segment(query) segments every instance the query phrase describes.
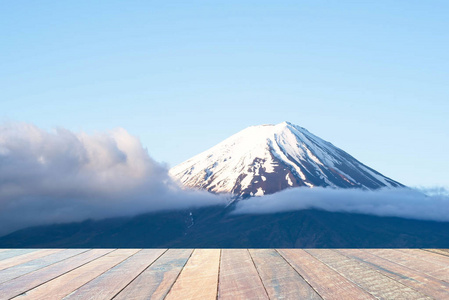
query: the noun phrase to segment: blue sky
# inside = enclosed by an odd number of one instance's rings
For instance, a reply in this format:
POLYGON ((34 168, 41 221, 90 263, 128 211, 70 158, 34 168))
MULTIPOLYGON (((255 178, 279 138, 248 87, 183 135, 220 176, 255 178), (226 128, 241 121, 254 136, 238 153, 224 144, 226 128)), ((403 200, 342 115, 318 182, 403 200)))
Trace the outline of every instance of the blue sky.
POLYGON ((348 152, 363 162, 384 174, 408 185, 449 186, 449 89, 449 2, 445 1, 132 1, 19 1, 0 2, 0 121, 26 121, 47 129, 60 126, 77 131, 95 132, 121 127, 138 136, 155 159, 174 165, 210 147, 247 126, 288 121, 304 127, 348 152))

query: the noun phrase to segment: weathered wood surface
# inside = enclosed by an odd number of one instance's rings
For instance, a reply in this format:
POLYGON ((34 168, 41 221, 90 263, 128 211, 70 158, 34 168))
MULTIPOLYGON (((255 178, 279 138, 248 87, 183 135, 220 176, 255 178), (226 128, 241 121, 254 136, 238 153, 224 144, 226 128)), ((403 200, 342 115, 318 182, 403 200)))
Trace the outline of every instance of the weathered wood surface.
POLYGON ((298 273, 295 269, 291 267, 289 263, 283 259, 275 249, 252 249, 250 253, 270 299, 322 299, 318 294, 298 273))
POLYGON ((113 299, 117 300, 148 299, 164 299, 190 257, 193 251, 192 249, 170 249, 160 257, 157 261, 141 274, 113 299))
POLYGON ((0 270, 6 269, 11 267, 14 266, 34 260, 48 255, 62 251, 62 249, 47 249, 45 250, 40 250, 27 253, 18 256, 12 257, 6 259, 0 260, 0 270))
POLYGON ((352 282, 347 279, 340 274, 329 267, 303 250, 299 249, 280 249, 278 251, 289 264, 314 288, 323 299, 358 299, 362 300, 375 299, 375 297, 365 291, 352 282))
POLYGON ((134 254, 124 261, 78 289, 64 298, 65 299, 111 299, 123 289, 158 258, 167 250, 163 249, 145 249, 143 250, 138 250, 136 254, 134 254))
POLYGON ((372 269, 377 271, 405 285, 407 285, 422 293, 438 299, 449 299, 449 283, 437 279, 412 269, 403 266, 391 261, 384 259, 373 254, 368 251, 366 251, 355 249, 343 249, 341 250, 336 250, 350 258, 355 259, 363 263, 372 269))
POLYGON ((18 256, 29 253, 39 251, 39 249, 5 249, 4 251, 0 252, 0 261, 6 259, 18 256))
POLYGON ((139 250, 133 249, 120 249, 111 252, 78 268, 75 269, 41 285, 13 299, 28 299, 32 300, 45 299, 61 299, 74 291, 80 287, 94 279, 137 252, 139 250))
POLYGON ((187 263, 184 267, 176 281, 167 295, 165 299, 171 299, 175 300, 180 299, 202 299, 206 300, 211 299, 216 299, 217 293, 218 279, 221 249, 196 249, 187 263))
POLYGON ((92 250, 84 251, 79 254, 50 265, 44 268, 28 273, 13 280, 8 281, 0 285, 0 294, 4 297, 8 299, 19 295, 59 276, 74 269, 100 257, 113 250, 103 249, 94 249, 92 250))
POLYGON ((421 272, 442 280, 449 282, 449 260, 444 256, 436 256, 430 253, 423 251, 416 251, 412 253, 409 253, 398 250, 382 249, 375 249, 372 253, 383 258, 396 262, 396 263, 404 266, 421 272))
POLYGON ((431 298, 405 285, 400 283, 393 279, 384 275, 379 272, 368 267, 364 264, 356 260, 351 259, 335 251, 324 249, 312 249, 306 251, 336 271, 376 297, 382 299, 431 299, 431 298))
POLYGON ((449 249, 422 249, 430 252, 436 253, 447 256, 449 256, 449 249))
POLYGON ((269 299, 268 295, 260 278, 257 270, 247 249, 223 249, 221 256, 220 273, 219 278, 218 299, 243 299, 269 299))
POLYGON ((24 275, 56 263, 64 260, 70 257, 75 256, 88 251, 88 249, 71 249, 56 253, 25 263, 17 265, 13 267, 5 269, 0 271, 0 289, 2 286, 1 284, 6 282, 12 279, 17 278, 24 275))
POLYGON ((7 299, 116 299, 312 299, 449 299, 449 252, 445 249, 251 249, 52 249, 0 249, 0 300, 7 299))

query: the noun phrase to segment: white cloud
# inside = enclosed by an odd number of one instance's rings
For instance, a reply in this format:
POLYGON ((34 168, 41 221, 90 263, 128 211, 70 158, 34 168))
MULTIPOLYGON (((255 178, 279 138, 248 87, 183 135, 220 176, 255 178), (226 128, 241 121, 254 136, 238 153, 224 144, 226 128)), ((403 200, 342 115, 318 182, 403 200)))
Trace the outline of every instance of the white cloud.
MULTIPOLYGON (((169 177, 167 167, 154 161, 142 146, 139 140, 122 129, 96 134, 76 133, 63 129, 48 132, 30 124, 22 123, 12 123, 0 126, 0 235, 29 226, 121 216, 128 216, 153 211, 194 207, 227 203, 229 196, 218 196, 206 192, 181 190, 169 177)), ((234 213, 262 214, 314 208, 335 212, 363 213, 381 216, 392 216, 426 220, 449 221, 449 193, 443 188, 421 189, 388 189, 373 191, 367 191, 356 189, 296 188, 263 197, 256 197, 238 202, 234 213)))
POLYGON ((122 129, 90 135, 85 133, 74 133, 64 129, 58 129, 53 132, 48 132, 27 123, 12 123, 0 126, 0 234, 28 226, 61 222, 79 221, 89 218, 95 219, 118 216, 123 216, 158 210, 178 208, 183 209, 195 206, 216 204, 224 202, 225 198, 202 192, 184 191, 171 181, 165 166, 151 159, 139 140, 122 129))
POLYGON ((370 191, 358 189, 304 188, 296 188, 287 190, 274 194, 263 197, 251 198, 245 201, 241 201, 234 212, 238 214, 260 214, 291 211, 306 209, 321 209, 333 212, 343 212, 369 214, 380 216, 390 216, 416 219, 442 221, 449 221, 449 197, 444 189, 436 189, 441 192, 427 195, 419 190, 407 188, 389 189, 385 189, 370 191))

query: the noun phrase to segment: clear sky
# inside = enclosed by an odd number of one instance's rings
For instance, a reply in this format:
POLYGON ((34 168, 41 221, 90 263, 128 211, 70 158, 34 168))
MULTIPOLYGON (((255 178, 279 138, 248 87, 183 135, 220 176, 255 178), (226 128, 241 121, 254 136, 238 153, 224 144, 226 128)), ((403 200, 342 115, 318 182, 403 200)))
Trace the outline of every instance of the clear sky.
POLYGON ((96 132, 121 127, 138 136, 155 159, 174 165, 210 147, 247 126, 288 121, 304 127, 348 152, 366 164, 386 175, 407 185, 449 186, 449 1, 386 0, 372 1, 209 1, 25 1, 0 1, 0 121, 26 121, 47 129, 60 126, 76 131, 96 132))

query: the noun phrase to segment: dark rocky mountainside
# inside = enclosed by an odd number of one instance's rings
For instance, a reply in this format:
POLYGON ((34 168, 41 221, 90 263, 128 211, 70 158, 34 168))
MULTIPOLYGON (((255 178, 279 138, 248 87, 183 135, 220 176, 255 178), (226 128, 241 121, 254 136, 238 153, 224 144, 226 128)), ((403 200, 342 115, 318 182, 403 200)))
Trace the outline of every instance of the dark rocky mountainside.
POLYGON ((232 207, 217 206, 195 210, 146 214, 130 218, 119 218, 97 221, 88 221, 77 223, 42 226, 21 230, 0 238, 0 247, 6 248, 23 247, 45 248, 62 247, 92 247, 149 248, 153 247, 204 248, 222 248, 231 247, 254 248, 302 248, 306 247, 341 248, 404 248, 449 248, 449 222, 420 221, 391 217, 380 217, 358 214, 328 212, 317 210, 306 210, 282 213, 259 215, 236 215, 231 213, 232 207))

